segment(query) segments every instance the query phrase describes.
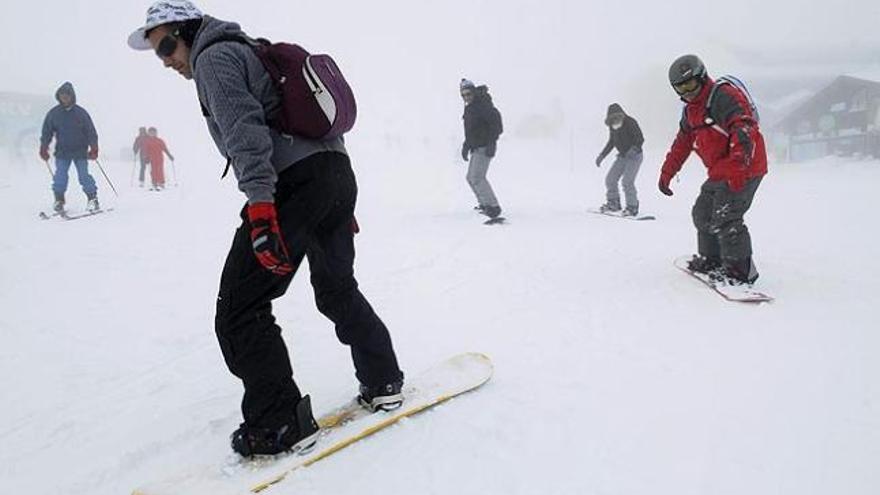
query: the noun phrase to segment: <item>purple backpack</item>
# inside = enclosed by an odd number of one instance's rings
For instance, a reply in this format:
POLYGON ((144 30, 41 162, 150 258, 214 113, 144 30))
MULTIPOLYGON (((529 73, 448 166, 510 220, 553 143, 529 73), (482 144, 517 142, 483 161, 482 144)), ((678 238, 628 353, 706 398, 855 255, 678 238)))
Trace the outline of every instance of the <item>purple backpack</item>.
MULTIPOLYGON (((296 135, 312 139, 325 140, 339 137, 351 130, 355 123, 357 108, 353 92, 333 59, 328 54, 312 55, 298 45, 286 43, 272 43, 265 39, 253 39, 245 37, 216 39, 212 44, 224 41, 236 41, 250 46, 268 73, 281 98, 281 107, 277 114, 269 123, 271 127, 285 134, 296 135)), ((203 115, 210 116, 207 108, 202 104, 203 115)))
POLYGON ((333 59, 328 55, 322 54, 312 55, 298 45, 286 43, 271 43, 260 38, 255 45, 251 45, 272 79, 281 96, 281 109, 271 124, 279 131, 315 139, 330 139, 338 137, 351 130, 355 122, 357 109, 353 92, 333 59))

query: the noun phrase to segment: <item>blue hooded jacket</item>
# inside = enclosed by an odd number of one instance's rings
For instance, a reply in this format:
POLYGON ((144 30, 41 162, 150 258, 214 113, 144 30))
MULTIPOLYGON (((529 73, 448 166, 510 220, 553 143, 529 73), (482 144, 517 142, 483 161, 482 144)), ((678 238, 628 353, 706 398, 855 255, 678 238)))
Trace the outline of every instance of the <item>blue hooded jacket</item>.
POLYGON ((87 159, 89 146, 97 148, 98 144, 98 138, 96 130, 90 116, 86 110, 76 104, 76 98, 73 86, 70 82, 65 82, 56 92, 55 98, 60 102, 48 112, 44 120, 41 138, 41 146, 47 149, 54 136, 56 140, 55 149, 55 157, 63 159, 87 159), (72 96, 72 104, 67 108, 61 104, 60 96, 63 92, 72 96))

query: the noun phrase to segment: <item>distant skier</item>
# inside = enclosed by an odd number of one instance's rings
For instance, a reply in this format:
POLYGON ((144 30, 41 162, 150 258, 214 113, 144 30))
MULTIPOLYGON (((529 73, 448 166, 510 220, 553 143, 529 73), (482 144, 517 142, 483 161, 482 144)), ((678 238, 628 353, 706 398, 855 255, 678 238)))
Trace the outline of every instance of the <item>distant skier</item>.
POLYGON ((743 219, 767 170, 767 159, 763 137, 749 96, 733 83, 717 83, 710 78, 702 61, 696 55, 685 55, 674 61, 669 70, 669 81, 685 104, 679 130, 663 165, 658 186, 663 195, 671 196, 670 182, 694 150, 708 168, 708 179, 702 186, 692 211, 693 220, 698 234, 698 253, 689 264, 690 270, 702 273, 717 273, 736 283, 753 283, 759 276, 752 259, 752 246, 749 231, 743 219))
POLYGON ((145 142, 148 136, 146 127, 140 127, 138 135, 133 144, 133 153, 135 154, 136 160, 140 162, 139 176, 139 186, 144 188, 146 165, 149 163, 147 154, 145 148, 145 142))
POLYGON ((247 202, 241 213, 243 221, 234 236, 220 282, 215 329, 226 362, 231 372, 243 381, 244 395, 241 405, 244 421, 232 436, 232 448, 243 457, 309 449, 317 440, 319 430, 312 413, 309 396, 303 396, 294 381, 287 349, 272 311, 272 301, 285 294, 297 269, 307 256, 317 308, 335 324, 338 340, 349 346, 360 389, 359 401, 370 410, 391 409, 402 405, 402 376, 387 328, 359 290, 353 268, 357 184, 342 137, 322 141, 279 133, 265 118, 282 103, 271 78, 250 45, 240 41, 246 36, 238 24, 203 15, 195 5, 186 0, 168 0, 155 3, 147 11, 145 25, 132 33, 127 43, 136 50, 153 50, 166 66, 194 83, 211 134, 220 152, 227 157, 247 202))
POLYGON ((605 123, 609 128, 609 140, 596 159, 597 168, 602 162, 616 147, 618 154, 605 179, 606 189, 606 203, 600 207, 600 211, 605 212, 621 211, 620 193, 618 183, 622 182, 626 203, 622 216, 637 216, 639 211, 639 203, 635 181, 643 159, 642 147, 644 142, 643 134, 637 121, 632 117, 626 114, 620 104, 614 103, 608 107, 605 123))
POLYGON ((68 184, 70 164, 75 164, 80 185, 88 199, 87 207, 88 211, 97 211, 100 207, 97 197, 97 186, 95 180, 88 172, 88 160, 96 160, 98 156, 98 136, 91 118, 87 111, 76 103, 76 97, 73 85, 66 81, 56 92, 56 100, 60 103, 48 112, 43 123, 39 156, 45 161, 49 160, 49 145, 55 138, 55 169, 52 187, 55 199, 54 208, 56 212, 64 212, 66 191, 68 184))
POLYGON ((168 150, 165 141, 159 138, 157 129, 154 127, 150 127, 147 132, 148 134, 144 140, 144 149, 150 166, 152 186, 151 189, 158 191, 164 189, 166 185, 164 169, 164 156, 167 155, 170 160, 174 161, 174 157, 168 150))
POLYGON ((487 177, 489 164, 496 153, 497 141, 503 130, 501 113, 495 108, 486 85, 476 86, 466 78, 460 81, 460 93, 465 105, 463 117, 465 137, 461 153, 464 160, 469 162, 467 180, 478 201, 477 210, 493 219, 500 215, 501 208, 487 177))

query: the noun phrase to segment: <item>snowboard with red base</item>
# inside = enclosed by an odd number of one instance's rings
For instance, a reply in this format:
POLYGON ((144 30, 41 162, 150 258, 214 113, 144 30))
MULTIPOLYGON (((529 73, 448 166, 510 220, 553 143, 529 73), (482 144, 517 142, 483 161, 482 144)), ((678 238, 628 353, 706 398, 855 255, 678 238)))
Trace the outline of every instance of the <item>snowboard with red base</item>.
POLYGON ((247 493, 259 493, 281 483, 293 473, 328 457, 344 448, 400 421, 455 397, 478 388, 491 378, 493 371, 492 361, 481 353, 464 353, 441 362, 406 381, 403 388, 404 401, 400 408, 389 411, 370 412, 360 405, 355 399, 322 415, 318 420, 321 430, 317 445, 304 454, 283 454, 275 456, 261 456, 257 459, 245 460, 230 452, 222 454, 227 460, 218 459, 216 464, 195 467, 163 481, 149 484, 135 490, 132 495, 161 495, 198 494, 227 495, 247 493))
POLYGON ((675 258, 674 265, 679 269, 688 274, 710 288, 726 300, 731 301, 749 303, 761 303, 774 301, 773 297, 761 291, 755 289, 754 284, 732 283, 726 279, 721 277, 711 277, 707 274, 691 271, 688 267, 688 262, 693 258, 692 254, 675 258))

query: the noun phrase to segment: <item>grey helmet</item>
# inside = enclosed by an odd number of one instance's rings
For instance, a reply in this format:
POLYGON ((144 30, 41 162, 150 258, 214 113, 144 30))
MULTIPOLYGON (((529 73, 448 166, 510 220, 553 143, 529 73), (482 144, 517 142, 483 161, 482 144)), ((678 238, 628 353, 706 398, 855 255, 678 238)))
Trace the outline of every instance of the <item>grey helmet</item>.
POLYGON ((693 78, 703 79, 707 76, 707 72, 705 66, 699 57, 695 55, 690 54, 679 57, 675 60, 670 67, 669 72, 669 80, 671 85, 675 86, 693 78))

